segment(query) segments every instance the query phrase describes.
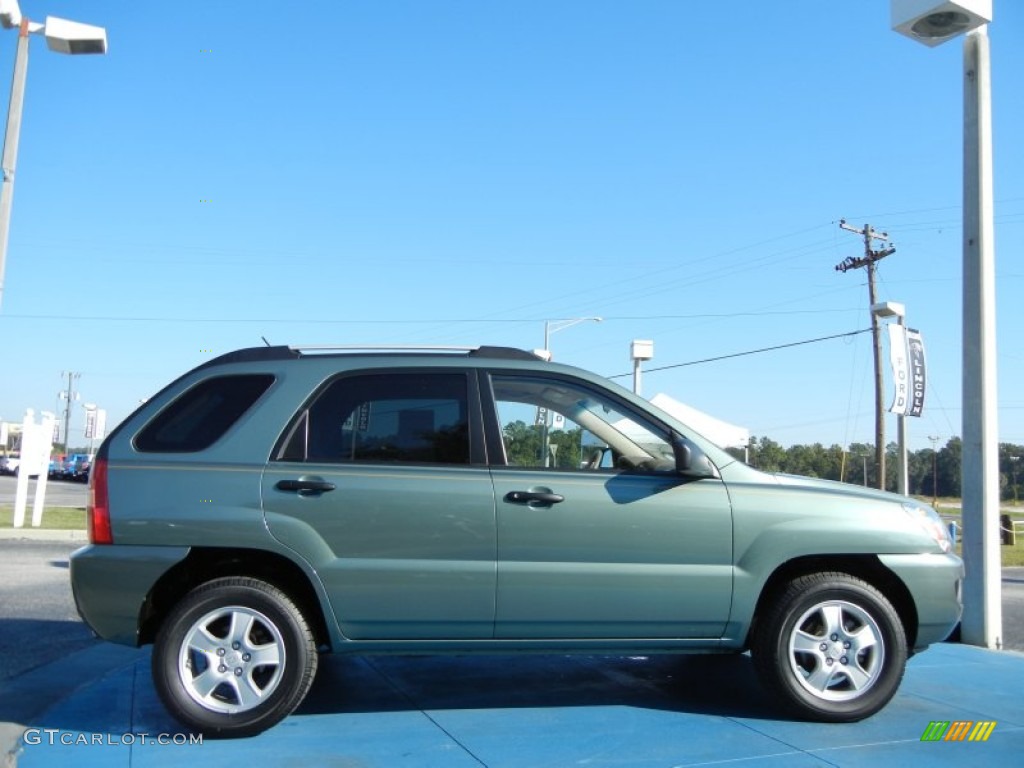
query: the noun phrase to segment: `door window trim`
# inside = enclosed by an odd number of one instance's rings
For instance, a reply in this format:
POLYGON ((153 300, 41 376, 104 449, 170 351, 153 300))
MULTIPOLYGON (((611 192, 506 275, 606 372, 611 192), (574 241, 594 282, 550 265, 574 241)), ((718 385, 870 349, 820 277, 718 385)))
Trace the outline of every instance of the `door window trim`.
MULTIPOLYGON (((393 466, 397 464, 404 466, 435 466, 478 467, 487 466, 487 454, 481 412, 479 382, 472 369, 457 366, 447 367, 408 366, 399 368, 393 367, 369 368, 340 372, 330 376, 320 383, 291 417, 275 443, 270 459, 271 463, 326 464, 341 467, 373 465, 393 466), (310 462, 306 459, 285 458, 283 454, 293 437, 296 430, 301 428, 308 429, 308 413, 313 404, 331 387, 342 379, 373 376, 412 376, 421 377, 431 375, 458 375, 465 378, 467 399, 466 410, 468 425, 469 463, 419 462, 406 461, 398 462, 363 460, 356 462, 310 462)), ((304 454, 308 456, 308 434, 304 454)))

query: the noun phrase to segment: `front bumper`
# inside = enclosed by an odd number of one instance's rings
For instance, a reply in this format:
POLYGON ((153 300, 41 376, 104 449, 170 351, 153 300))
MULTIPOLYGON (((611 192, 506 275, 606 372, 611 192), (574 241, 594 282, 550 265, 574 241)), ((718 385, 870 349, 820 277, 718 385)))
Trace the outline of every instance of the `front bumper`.
POLYGON ((880 561, 903 581, 912 596, 917 613, 918 629, 913 650, 920 650, 929 645, 946 639, 960 620, 962 612, 961 591, 964 569, 962 560, 954 554, 913 554, 909 555, 879 555, 880 561))

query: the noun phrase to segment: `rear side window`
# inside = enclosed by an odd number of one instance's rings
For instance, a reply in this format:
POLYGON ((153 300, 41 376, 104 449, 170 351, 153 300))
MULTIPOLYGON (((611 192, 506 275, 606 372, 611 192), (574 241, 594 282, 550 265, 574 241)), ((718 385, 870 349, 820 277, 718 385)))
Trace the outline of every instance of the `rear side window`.
POLYGON ((464 374, 417 373, 413 374, 374 374, 345 377, 332 382, 302 415, 293 427, 278 458, 283 460, 336 463, 359 462, 398 462, 466 464, 470 461, 467 404, 467 380, 464 374))
POLYGON ((209 447, 227 432, 273 383, 275 377, 267 373, 213 377, 200 382, 162 410, 135 438, 135 448, 141 452, 196 452, 209 447))

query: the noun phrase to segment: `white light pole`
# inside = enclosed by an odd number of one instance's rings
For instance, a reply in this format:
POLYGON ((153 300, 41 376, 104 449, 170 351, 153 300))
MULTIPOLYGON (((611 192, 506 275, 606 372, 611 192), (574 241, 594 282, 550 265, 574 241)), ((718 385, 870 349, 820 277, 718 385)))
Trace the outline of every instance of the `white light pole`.
MULTIPOLYGON (((906 415, 902 411, 897 413, 898 466, 897 471, 897 492, 902 495, 908 495, 908 471, 906 425, 906 415)), ((899 326, 905 326, 906 311, 904 305, 896 302, 882 302, 872 306, 871 310, 874 315, 881 318, 896 317, 899 326)), ((881 413, 882 407, 880 401, 876 406, 881 413)), ((904 397, 909 397, 909 391, 904 389, 904 397)), ((905 388, 908 382, 903 382, 905 388)))
POLYGON ((966 574, 963 595, 962 639, 966 643, 993 648, 1002 648, 1001 564, 999 530, 999 484, 995 348, 994 227, 992 168, 990 55, 987 24, 992 18, 992 0, 891 0, 893 29, 931 47, 966 33, 964 38, 963 277, 962 505, 964 537, 963 552, 966 574))
MULTIPOLYGON (((550 335, 554 333, 584 322, 601 322, 604 318, 598 316, 584 317, 550 320, 545 320, 544 331, 544 350, 534 350, 549 362, 553 358, 550 349, 550 335)), ((551 452, 550 438, 548 421, 550 413, 544 416, 544 422, 542 426, 543 440, 542 438, 543 464, 544 468, 550 466, 551 452)))
POLYGON ((546 320, 544 328, 544 339, 543 356, 548 360, 552 359, 550 348, 550 335, 580 323, 587 322, 602 322, 603 318, 598 316, 584 317, 550 320, 546 320))
POLYGON ((633 378, 633 392, 640 396, 642 387, 641 382, 641 362, 652 360, 654 352, 654 344, 652 340, 633 340, 631 344, 631 350, 630 355, 634 365, 633 378))
POLYGON ((17 0, 0 0, 0 25, 7 29, 18 28, 18 39, 2 157, 2 186, 0 190, 0 303, 3 297, 4 278, 17 155, 28 60, 28 34, 44 34, 50 50, 75 55, 82 54, 105 53, 107 49, 106 32, 103 28, 49 16, 43 24, 33 22, 22 16, 17 0))

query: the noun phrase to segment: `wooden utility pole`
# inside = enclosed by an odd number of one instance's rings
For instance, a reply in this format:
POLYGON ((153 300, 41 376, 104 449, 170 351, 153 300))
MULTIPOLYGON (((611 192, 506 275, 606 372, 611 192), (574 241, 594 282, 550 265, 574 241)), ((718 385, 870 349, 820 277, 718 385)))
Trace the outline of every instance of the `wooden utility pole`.
POLYGON ((876 232, 869 224, 860 229, 848 225, 844 218, 840 222, 840 228, 864 236, 864 256, 860 258, 849 257, 834 268, 844 273, 851 269, 866 268, 868 276, 869 302, 869 312, 871 320, 875 384, 875 435, 876 469, 878 477, 878 487, 884 490, 886 485, 886 456, 884 411, 883 404, 883 384, 881 360, 881 334, 877 316, 873 309, 876 303, 875 275, 877 262, 896 251, 895 247, 890 246, 876 251, 871 249, 873 240, 888 242, 888 234, 876 232))

